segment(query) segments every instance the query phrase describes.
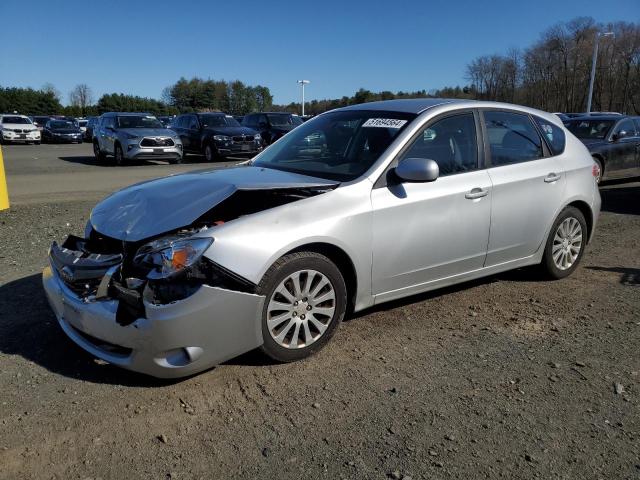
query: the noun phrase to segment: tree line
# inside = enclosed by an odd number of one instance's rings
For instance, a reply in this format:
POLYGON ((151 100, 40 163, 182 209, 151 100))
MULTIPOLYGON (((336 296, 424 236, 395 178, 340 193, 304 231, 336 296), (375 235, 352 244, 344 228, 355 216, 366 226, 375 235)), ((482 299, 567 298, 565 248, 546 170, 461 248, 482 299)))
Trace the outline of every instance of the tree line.
POLYGON ((631 114, 640 113, 640 24, 627 22, 601 24, 588 17, 580 17, 567 22, 560 23, 544 31, 539 40, 525 50, 511 49, 505 53, 478 57, 469 63, 466 70, 466 78, 470 83, 468 90, 472 98, 503 101, 527 105, 548 111, 575 112, 585 111, 586 107, 594 44, 599 35, 599 52, 597 62, 592 107, 592 111, 614 111, 631 114), (614 35, 600 35, 610 32, 614 35))
MULTIPOLYGON (((537 42, 524 49, 513 48, 503 53, 481 56, 474 59, 467 65, 465 77, 468 85, 410 92, 374 92, 361 88, 352 96, 346 96, 336 99, 312 100, 305 104, 305 112, 314 115, 335 108, 372 101, 404 98, 445 97, 503 101, 530 106, 548 111, 578 112, 585 111, 594 43, 599 34, 610 31, 613 35, 599 36, 599 51, 593 97, 592 110, 611 111, 633 114, 640 113, 640 24, 628 22, 601 24, 589 17, 580 17, 558 24, 543 32, 537 42)), ((95 102, 90 88, 84 84, 77 85, 69 94, 70 105, 62 106, 60 93, 50 84, 46 84, 39 90, 28 88, 0 87, 0 111, 33 114, 97 115, 109 111, 146 111, 159 115, 198 111, 222 111, 236 115, 269 110, 299 113, 302 105, 296 101, 285 105, 275 105, 269 88, 261 85, 249 86, 238 80, 230 81, 183 77, 163 91, 161 100, 117 93, 104 94, 95 102)))

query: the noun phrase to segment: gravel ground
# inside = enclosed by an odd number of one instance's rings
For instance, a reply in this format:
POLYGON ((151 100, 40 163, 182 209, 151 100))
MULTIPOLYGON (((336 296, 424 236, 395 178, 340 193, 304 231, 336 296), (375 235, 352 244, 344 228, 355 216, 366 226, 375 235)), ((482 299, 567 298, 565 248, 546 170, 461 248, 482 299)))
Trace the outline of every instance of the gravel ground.
POLYGON ((0 467, 0 478, 104 478, 298 478, 445 479, 449 478, 640 479, 640 183, 611 185, 602 190, 604 210, 594 239, 574 276, 559 282, 542 282, 530 268, 384 305, 346 320, 328 347, 308 361, 285 365, 272 364, 255 351, 197 376, 178 382, 161 382, 98 362, 66 339, 48 308, 39 280, 49 243, 70 233, 81 233, 93 201, 18 205, 0 215, 0 467))

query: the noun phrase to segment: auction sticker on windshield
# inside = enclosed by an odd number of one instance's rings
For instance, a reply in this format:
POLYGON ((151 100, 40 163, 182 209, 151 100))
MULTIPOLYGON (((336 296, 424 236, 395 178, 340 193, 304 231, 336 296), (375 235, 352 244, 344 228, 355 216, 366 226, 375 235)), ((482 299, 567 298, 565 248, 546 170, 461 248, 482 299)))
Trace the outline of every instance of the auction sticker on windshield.
POLYGON ((398 129, 407 123, 407 120, 394 119, 378 118, 370 118, 361 126, 366 127, 372 127, 389 128, 398 129))

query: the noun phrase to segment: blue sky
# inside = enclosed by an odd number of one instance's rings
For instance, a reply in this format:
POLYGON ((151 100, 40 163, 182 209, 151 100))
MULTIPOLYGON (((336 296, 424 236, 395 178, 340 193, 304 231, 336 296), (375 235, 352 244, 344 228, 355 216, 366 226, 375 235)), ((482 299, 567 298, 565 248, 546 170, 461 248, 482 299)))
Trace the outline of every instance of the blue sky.
POLYGON ((374 91, 431 89, 449 85, 464 84, 464 71, 467 62, 479 55, 504 52, 510 47, 526 47, 537 39, 542 31, 555 23, 579 16, 591 16, 601 22, 621 20, 640 22, 640 2, 636 0, 546 0, 524 1, 412 0, 322 1, 314 0, 172 1, 158 0, 150 1, 0 0, 0 86, 40 87, 47 82, 54 83, 67 103, 69 91, 78 83, 88 83, 97 99, 103 93, 119 92, 159 98, 163 89, 183 76, 232 80, 239 79, 248 84, 261 84, 270 88, 276 103, 286 103, 300 99, 296 79, 304 78, 313 81, 306 89, 306 99, 333 98, 353 94, 360 86, 374 91))

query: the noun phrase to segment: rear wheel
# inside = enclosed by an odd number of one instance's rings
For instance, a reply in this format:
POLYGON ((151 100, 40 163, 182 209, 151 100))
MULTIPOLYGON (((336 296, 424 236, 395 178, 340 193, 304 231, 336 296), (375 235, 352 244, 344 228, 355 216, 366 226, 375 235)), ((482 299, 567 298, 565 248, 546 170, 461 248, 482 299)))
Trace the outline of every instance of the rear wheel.
POLYGON ((543 258, 542 265, 546 273, 553 279, 561 279, 571 274, 577 267, 583 255, 587 239, 587 226, 584 216, 581 211, 574 207, 565 207, 555 221, 548 237, 543 258))
POLYGON ((331 338, 345 314, 347 302, 346 286, 342 275, 336 265, 323 255, 313 252, 299 252, 286 255, 280 259, 267 271, 258 287, 258 293, 266 297, 262 315, 263 351, 276 361, 287 362, 303 359, 320 350, 331 338))

